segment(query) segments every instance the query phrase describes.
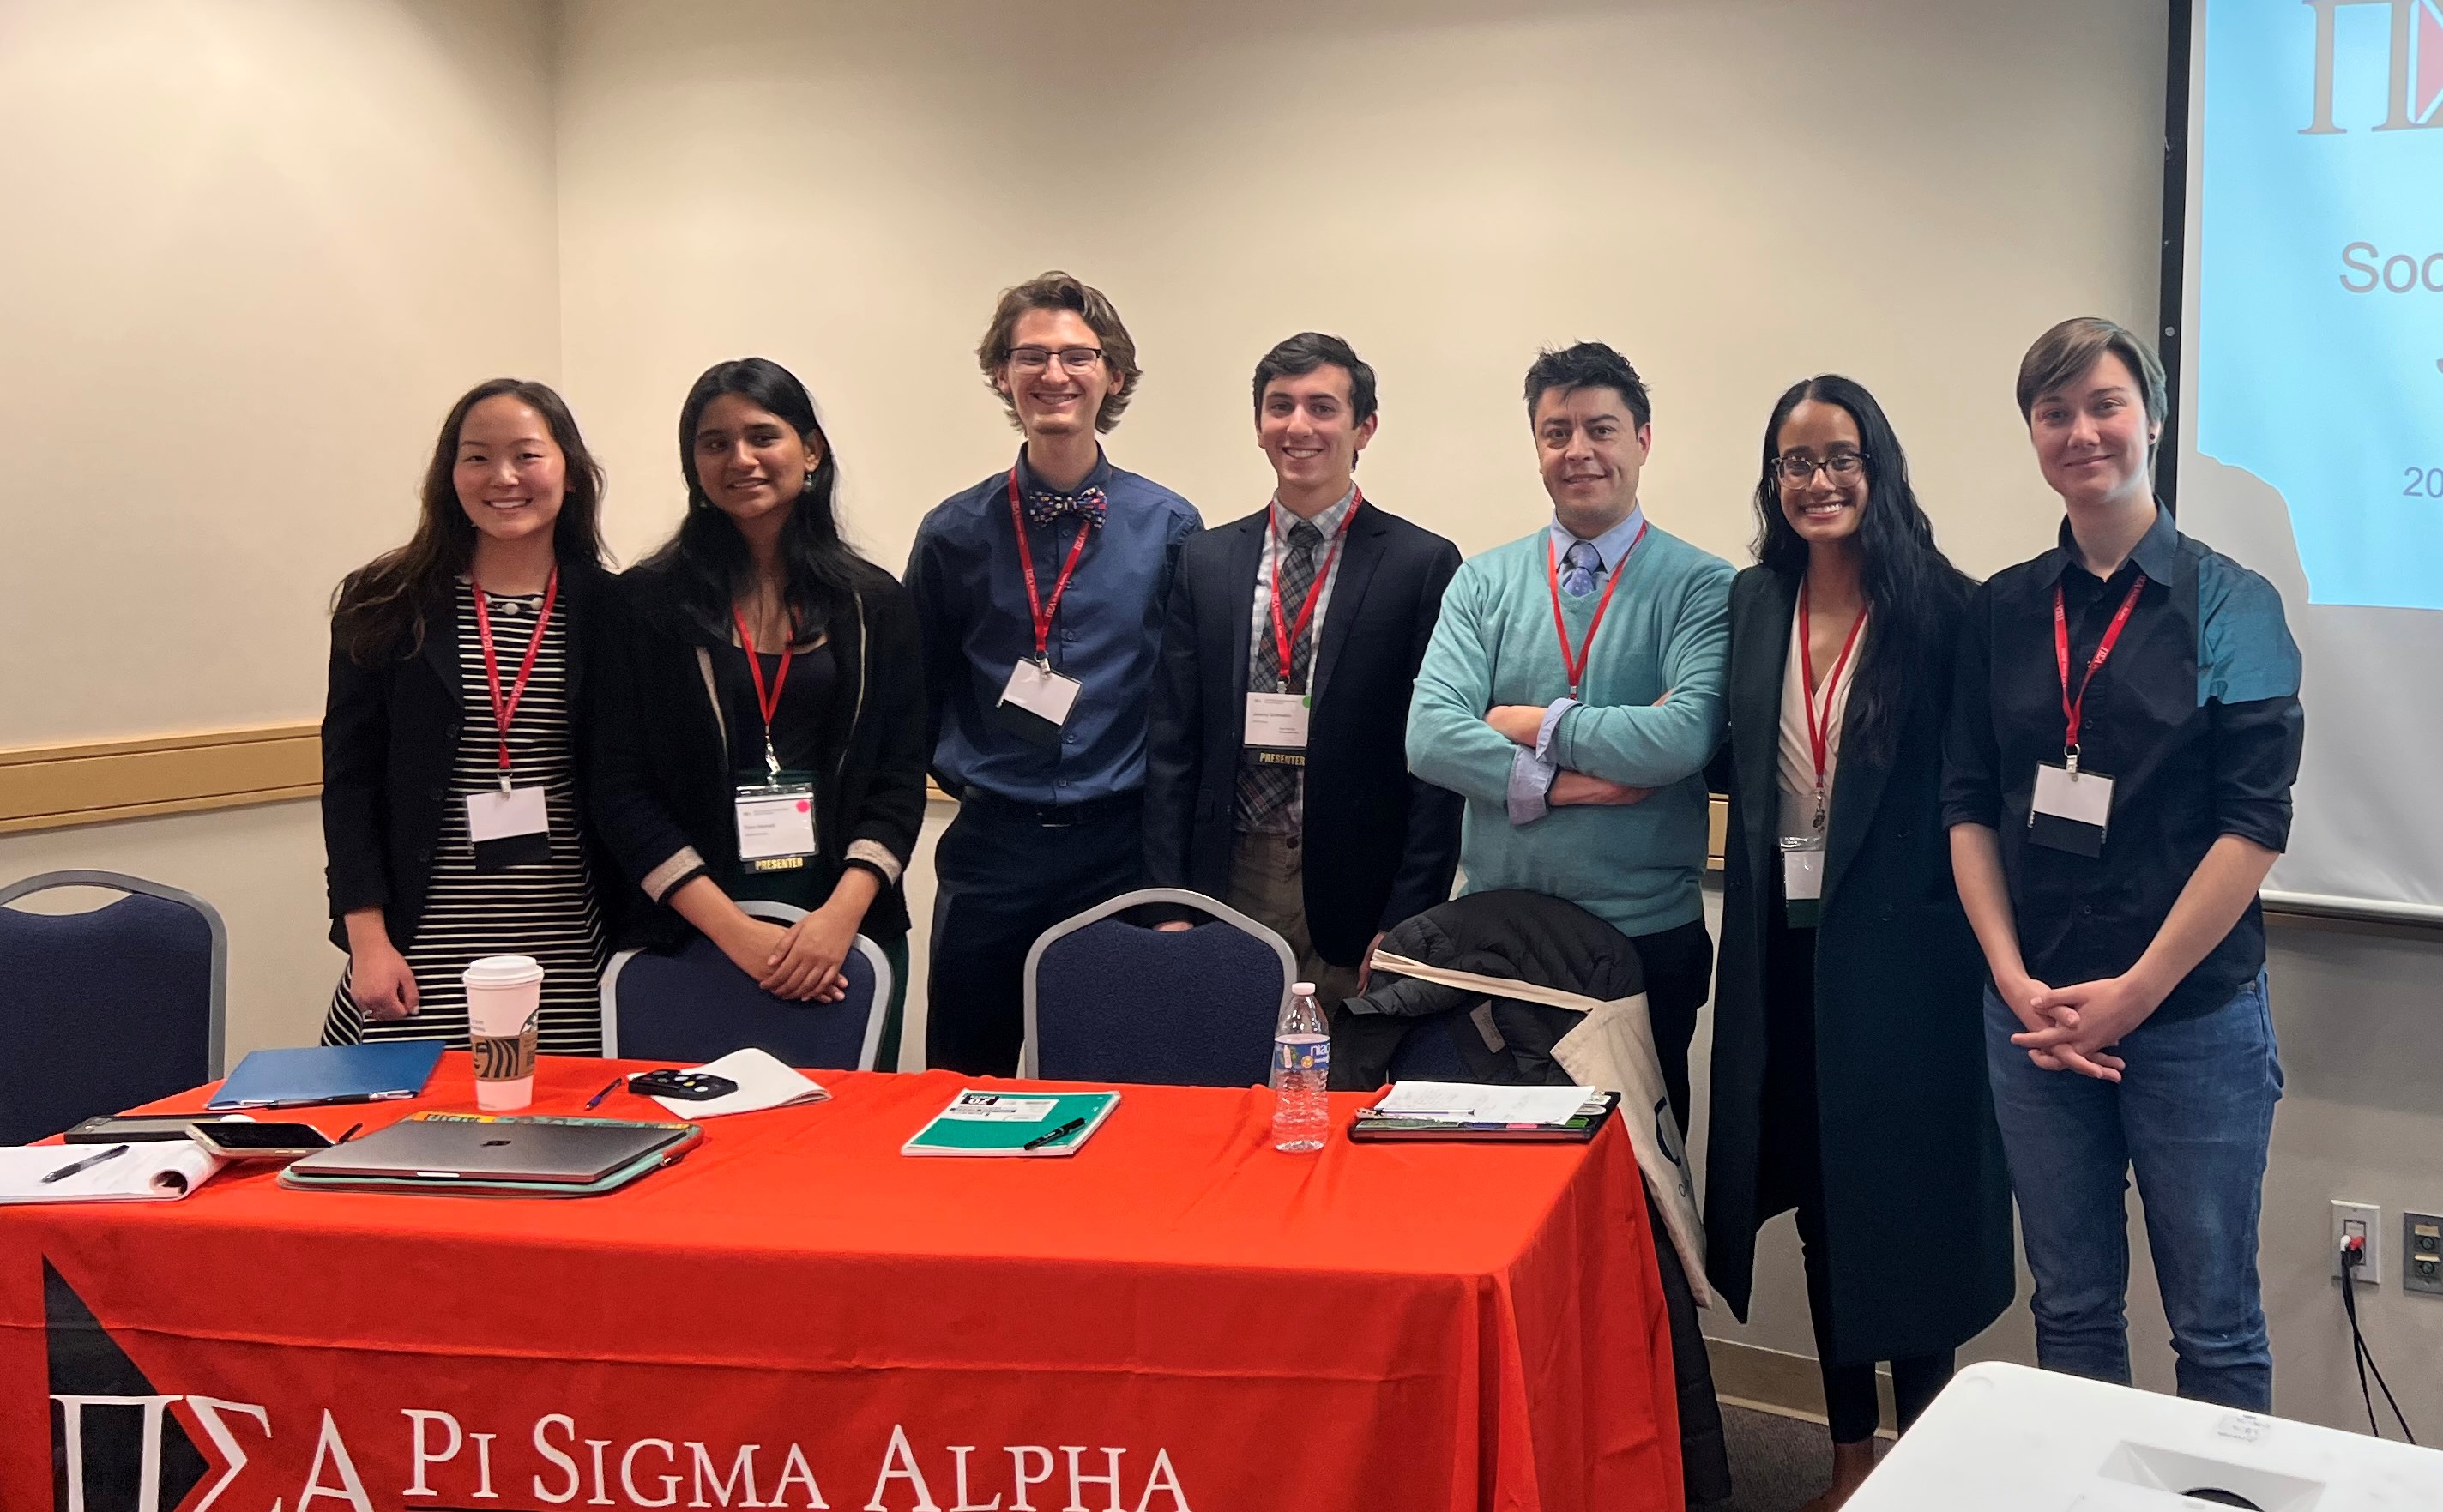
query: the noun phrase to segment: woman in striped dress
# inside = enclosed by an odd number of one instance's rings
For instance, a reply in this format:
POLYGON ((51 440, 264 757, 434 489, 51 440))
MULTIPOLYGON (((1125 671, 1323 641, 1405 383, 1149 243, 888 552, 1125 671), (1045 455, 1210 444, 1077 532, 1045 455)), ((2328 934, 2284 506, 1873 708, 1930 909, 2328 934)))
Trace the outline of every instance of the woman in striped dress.
POLYGON ((593 880, 598 870, 583 824, 580 695, 586 640, 606 577, 597 523, 602 479, 563 401, 543 384, 495 378, 462 396, 444 423, 423 484, 421 520, 411 541, 347 577, 336 594, 323 748, 322 803, 333 940, 350 955, 324 1024, 324 1043, 436 1037, 464 1048, 468 1028, 460 974, 475 957, 505 954, 532 956, 545 969, 539 1043, 544 1053, 597 1054, 605 935, 593 880))

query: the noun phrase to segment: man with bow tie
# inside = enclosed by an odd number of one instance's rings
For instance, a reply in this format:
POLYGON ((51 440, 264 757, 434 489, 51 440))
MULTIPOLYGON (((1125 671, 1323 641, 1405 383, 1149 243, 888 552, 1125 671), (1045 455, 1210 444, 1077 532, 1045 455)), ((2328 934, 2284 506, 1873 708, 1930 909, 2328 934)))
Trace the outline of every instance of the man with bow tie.
POLYGON ((1406 748, 1414 774, 1465 796, 1461 860, 1469 892, 1521 888, 1574 901, 1633 939, 1644 969, 1654 1040, 1675 1114, 1687 1127, 1687 1049, 1711 981, 1712 949, 1703 920, 1700 883, 1708 850, 1708 793, 1702 772, 1723 732, 1731 566, 1647 522, 1638 486, 1652 443, 1650 397, 1632 365, 1611 347, 1591 342, 1540 354, 1528 373, 1525 396, 1552 517, 1530 537, 1467 560, 1453 579, 1417 681, 1406 748))
POLYGON ((1148 881, 1216 896, 1281 934, 1327 1004, 1362 991, 1367 957, 1384 931, 1448 898, 1458 859, 1459 798, 1407 775, 1404 740, 1413 679, 1460 555, 1454 544, 1378 507, 1354 482, 1354 466, 1379 424, 1375 373, 1341 338, 1311 331, 1281 341, 1258 363, 1253 385, 1257 441, 1277 474, 1273 499, 1260 511, 1200 536, 1185 549, 1170 600, 1152 706, 1145 829, 1148 881))
POLYGON ((1051 271, 1003 293, 977 355, 983 374, 1026 439, 1014 465, 943 501, 921 523, 906 574, 922 634, 933 776, 961 804, 934 856, 937 885, 928 984, 928 1065, 973 1075, 1013 1075, 1023 1033, 1022 969, 1029 946, 1051 924, 1141 884, 1148 693, 1159 648, 1163 610, 1184 540, 1203 527, 1196 510, 1180 495, 1109 463, 1097 437, 1115 426, 1141 378, 1132 340, 1109 299, 1068 274, 1051 271))

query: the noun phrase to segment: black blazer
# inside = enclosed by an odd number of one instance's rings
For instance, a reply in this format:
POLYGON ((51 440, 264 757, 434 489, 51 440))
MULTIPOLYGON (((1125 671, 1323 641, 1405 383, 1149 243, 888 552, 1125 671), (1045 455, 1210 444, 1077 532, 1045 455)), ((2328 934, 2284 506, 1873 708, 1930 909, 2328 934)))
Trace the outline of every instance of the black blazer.
MULTIPOLYGON (((1831 1352, 1839 1363, 1875 1361, 1953 1350, 1999 1316, 2016 1292, 2010 1192, 1985 1070, 1981 998, 1986 968, 1953 885, 1947 831, 1940 821, 1941 749, 1950 682, 1945 675, 1963 595, 1954 595, 1951 625, 1935 635, 1887 763, 1845 743, 1834 777, 1814 970, 1815 1087, 1830 1267, 1831 1352)), ((1705 1204, 1708 1274, 1741 1320, 1748 1312, 1756 1229, 1800 1198, 1790 1176, 1788 1108, 1771 1093, 1772 1023, 1801 1006, 1773 1000, 1790 988, 1767 972, 1768 941, 1782 907, 1776 838, 1781 702, 1797 582, 1758 565, 1740 572, 1733 587, 1727 701, 1729 812, 1714 1037, 1705 1204)))
MULTIPOLYGON (((639 565, 613 582, 597 662, 592 797, 594 824, 626 884, 610 888, 615 937, 621 944, 668 949, 686 939, 690 926, 663 901, 678 884, 705 869, 721 879, 736 872, 738 858, 729 751, 702 634, 679 617, 664 574, 639 565)), ((901 585, 881 569, 860 561, 854 601, 828 627, 838 667, 835 706, 853 712, 824 731, 816 774, 817 851, 834 869, 863 865, 885 882, 859 932, 883 941, 903 938, 909 927, 901 880, 913 854, 925 810, 925 703, 912 604, 901 585)))
MULTIPOLYGON (((1405 757, 1406 720, 1415 677, 1460 556, 1453 543, 1361 500, 1350 522, 1310 679, 1313 707, 1307 756, 1303 844, 1306 919, 1316 952, 1332 964, 1356 966, 1374 935, 1448 899, 1459 858, 1461 797, 1409 776, 1405 757)), ((1152 690, 1144 823, 1148 881, 1222 897, 1227 893, 1253 628, 1255 583, 1267 531, 1270 504, 1247 518, 1188 538, 1182 549, 1152 690)))
MULTIPOLYGON (((420 648, 365 666, 353 660, 333 638, 321 738, 322 760, 321 813, 326 853, 326 882, 334 944, 347 948, 343 916, 362 907, 381 907, 391 941, 403 953, 412 941, 425 903, 466 708, 454 593, 426 607, 427 630, 420 648)), ((562 563, 556 610, 565 628, 567 693, 579 811, 583 814, 589 784, 587 747, 589 665, 610 574, 596 564, 562 563)), ((589 866, 597 880, 608 875, 589 836, 589 866)))

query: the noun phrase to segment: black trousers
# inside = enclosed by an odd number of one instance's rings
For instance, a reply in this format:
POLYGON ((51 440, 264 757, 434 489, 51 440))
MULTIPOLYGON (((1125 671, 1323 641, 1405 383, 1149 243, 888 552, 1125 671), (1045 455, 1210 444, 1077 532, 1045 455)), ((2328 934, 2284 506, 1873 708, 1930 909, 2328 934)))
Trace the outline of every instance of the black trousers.
POLYGON ((1060 809, 1018 805, 979 792, 969 794, 937 846, 935 861, 937 886, 928 968, 927 1065, 969 1075, 1014 1075, 1023 1037, 1023 966, 1032 944, 1047 928, 1093 905, 1142 885, 1141 809, 1134 796, 1060 809))
POLYGON ((1684 1138, 1688 1130, 1690 1093, 1688 1055, 1700 1011, 1709 997, 1714 956, 1713 945, 1701 918, 1677 927, 1648 935, 1629 937, 1636 947, 1644 972, 1652 1033, 1669 1102, 1684 1138))
MULTIPOLYGON (((1822 1169, 1822 1136, 1817 1083, 1814 996, 1815 931, 1770 925, 1767 968, 1768 1047, 1765 1089, 1764 1211, 1779 1211, 1794 1195, 1806 1282, 1831 1438, 1835 1444, 1858 1444, 1872 1437, 1881 1422, 1874 1362, 1836 1362, 1833 1348, 1831 1262, 1822 1169)), ((1892 1360, 1897 1424, 1904 1432, 1955 1374, 1955 1354, 1946 1352, 1892 1360)))

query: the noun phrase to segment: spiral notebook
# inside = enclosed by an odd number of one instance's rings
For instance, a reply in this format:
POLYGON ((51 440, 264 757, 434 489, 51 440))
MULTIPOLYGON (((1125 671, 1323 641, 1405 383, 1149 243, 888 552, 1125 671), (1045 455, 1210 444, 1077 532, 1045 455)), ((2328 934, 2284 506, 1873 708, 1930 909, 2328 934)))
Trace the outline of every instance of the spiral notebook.
POLYGON ((99 1153, 91 1144, 0 1147, 0 1205, 60 1202, 165 1201, 181 1199, 202 1184, 226 1162, 188 1138, 173 1141, 129 1142, 125 1152, 47 1184, 43 1177, 99 1153))
POLYGON ((1058 1157, 1074 1155, 1100 1127, 1119 1100, 1117 1092, 1064 1093, 965 1089, 902 1147, 908 1156, 1058 1157))

